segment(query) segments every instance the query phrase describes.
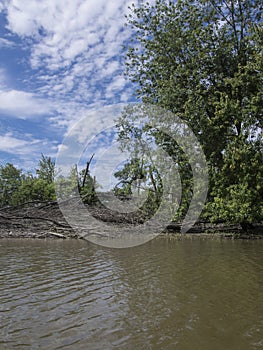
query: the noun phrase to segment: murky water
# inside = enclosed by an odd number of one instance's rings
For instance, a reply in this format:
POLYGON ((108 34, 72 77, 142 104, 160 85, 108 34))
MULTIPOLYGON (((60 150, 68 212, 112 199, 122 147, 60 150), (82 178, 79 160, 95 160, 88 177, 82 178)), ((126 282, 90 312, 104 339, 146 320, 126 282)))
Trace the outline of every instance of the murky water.
POLYGON ((175 350, 246 350, 263 348, 263 327, 262 268, 263 241, 178 240, 173 239, 159 238, 140 246, 128 249, 109 249, 93 245, 85 241, 0 240, 1 261, 0 304, 0 349, 24 349, 121 350, 164 349, 175 350))

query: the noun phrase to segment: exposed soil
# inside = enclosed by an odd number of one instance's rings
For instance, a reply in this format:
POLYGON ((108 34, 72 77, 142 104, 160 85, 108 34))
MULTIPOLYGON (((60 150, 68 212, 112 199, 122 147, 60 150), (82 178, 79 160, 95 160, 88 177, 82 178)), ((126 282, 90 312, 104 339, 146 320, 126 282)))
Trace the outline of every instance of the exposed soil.
MULTIPOLYGON (((19 207, 13 208, 0 208, 0 238, 54 238, 58 239, 73 238, 82 238, 79 233, 72 229, 65 219, 57 203, 55 202, 31 202, 19 207)), ((263 224, 255 224, 249 231, 244 232, 240 225, 232 225, 203 223, 199 222, 190 229, 186 235, 191 234, 209 234, 218 234, 222 237, 229 238, 243 238, 247 239, 256 238, 263 238, 263 224)), ((90 206, 84 209, 75 202, 74 209, 77 218, 80 210, 87 210, 97 219, 105 222, 109 225, 136 225, 142 223, 145 219, 143 214, 137 213, 136 215, 113 212, 104 207, 90 206)), ((171 223, 167 228, 164 233, 169 235, 180 232, 181 227, 180 223, 171 223)))

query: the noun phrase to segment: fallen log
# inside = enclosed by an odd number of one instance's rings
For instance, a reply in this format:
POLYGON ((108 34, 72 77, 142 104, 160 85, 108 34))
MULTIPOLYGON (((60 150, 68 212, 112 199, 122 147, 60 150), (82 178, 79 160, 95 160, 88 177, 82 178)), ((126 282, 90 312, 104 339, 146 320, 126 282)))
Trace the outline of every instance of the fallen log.
POLYGON ((59 233, 48 231, 50 232, 46 232, 49 234, 59 238, 65 239, 68 238, 64 235, 59 233))

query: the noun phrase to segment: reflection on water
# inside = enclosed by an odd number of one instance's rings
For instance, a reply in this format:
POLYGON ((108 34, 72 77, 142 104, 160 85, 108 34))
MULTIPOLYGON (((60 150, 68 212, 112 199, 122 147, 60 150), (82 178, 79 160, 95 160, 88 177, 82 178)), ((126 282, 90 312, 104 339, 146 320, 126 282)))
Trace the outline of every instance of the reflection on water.
POLYGON ((263 349, 263 335, 262 263, 263 241, 174 240, 163 238, 158 238, 144 245, 128 249, 109 249, 93 245, 85 241, 0 240, 1 271, 0 276, 0 349, 52 349, 93 350, 112 349, 193 350, 236 350, 263 349))

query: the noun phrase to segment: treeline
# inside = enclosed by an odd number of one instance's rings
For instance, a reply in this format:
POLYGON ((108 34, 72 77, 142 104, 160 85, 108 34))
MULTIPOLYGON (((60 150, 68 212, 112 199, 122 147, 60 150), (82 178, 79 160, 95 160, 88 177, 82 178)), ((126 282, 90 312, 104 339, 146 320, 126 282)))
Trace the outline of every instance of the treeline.
MULTIPOLYGON (((53 201, 57 201, 55 181, 55 162, 52 158, 42 154, 34 173, 29 171, 25 172, 10 163, 4 165, 0 165, 0 208, 7 207, 15 207, 29 203, 33 204, 38 202, 53 201)), ((85 168, 79 171, 78 170, 76 165, 72 167, 72 173, 69 179, 65 179, 58 177, 57 182, 57 186, 64 186, 66 191, 77 185, 78 191, 82 200, 86 204, 94 204, 97 200, 95 189, 96 186, 95 181, 91 176, 89 170, 89 166, 93 156, 92 156, 85 168)))
POLYGON ((24 172, 10 163, 4 165, 0 165, 0 207, 14 207, 28 202, 47 201, 56 201, 56 196, 54 182, 55 162, 49 157, 43 155, 39 161, 38 166, 35 170, 35 174, 32 172, 24 172))

